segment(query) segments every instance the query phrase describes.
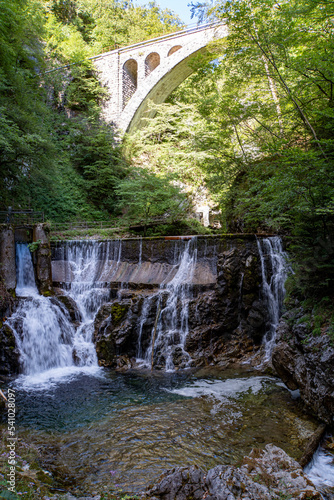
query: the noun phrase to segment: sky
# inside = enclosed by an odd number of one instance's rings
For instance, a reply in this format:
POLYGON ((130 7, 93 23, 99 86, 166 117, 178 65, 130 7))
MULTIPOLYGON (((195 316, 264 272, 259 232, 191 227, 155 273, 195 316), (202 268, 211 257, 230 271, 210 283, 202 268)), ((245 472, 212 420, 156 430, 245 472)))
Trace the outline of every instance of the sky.
MULTIPOLYGON (((184 23, 189 24, 196 23, 196 19, 191 20, 190 15, 191 15, 190 11, 190 7, 187 6, 188 3, 191 3, 191 0, 156 0, 156 2, 162 9, 167 8, 174 11, 181 19, 184 23)), ((148 4, 150 0, 137 0, 134 4, 141 5, 148 4)))

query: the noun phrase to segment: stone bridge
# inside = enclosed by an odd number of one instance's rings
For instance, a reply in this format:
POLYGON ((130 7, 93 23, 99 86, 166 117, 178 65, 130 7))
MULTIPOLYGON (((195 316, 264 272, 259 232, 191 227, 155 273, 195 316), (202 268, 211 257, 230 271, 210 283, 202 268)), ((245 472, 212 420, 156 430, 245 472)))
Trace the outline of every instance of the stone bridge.
POLYGON ((226 36, 227 30, 225 25, 215 23, 181 31, 108 52, 91 58, 100 72, 102 81, 109 89, 110 97, 104 107, 105 120, 112 122, 123 132, 131 132, 138 127, 143 116, 148 116, 148 101, 150 100, 157 104, 164 102, 174 89, 194 71, 188 63, 194 55, 204 51, 206 46, 209 42, 226 36))

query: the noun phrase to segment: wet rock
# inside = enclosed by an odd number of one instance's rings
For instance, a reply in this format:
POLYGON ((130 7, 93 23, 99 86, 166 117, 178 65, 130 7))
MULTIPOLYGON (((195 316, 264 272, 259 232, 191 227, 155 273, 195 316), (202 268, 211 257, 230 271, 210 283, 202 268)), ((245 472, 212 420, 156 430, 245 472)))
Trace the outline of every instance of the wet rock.
POLYGON ((252 308, 249 313, 247 318, 247 322, 254 328, 259 328, 264 324, 264 320, 265 320, 264 316, 260 311, 253 308, 252 308))
MULTIPOLYGON (((117 357, 122 356, 135 357, 138 343, 138 315, 141 310, 138 306, 138 302, 143 303, 143 292, 132 291, 131 293, 119 294, 119 298, 101 306, 95 318, 93 339, 95 343, 98 358, 100 365, 117 367, 117 357)), ((145 329, 154 322, 154 318, 148 318, 148 324, 145 329)))
POLYGON ((291 458, 281 449, 269 443, 264 450, 254 448, 249 456, 245 457, 240 467, 224 465, 220 465, 211 469, 207 473, 195 466, 187 468, 176 468, 167 472, 161 476, 159 483, 147 490, 142 498, 155 498, 163 500, 185 500, 189 498, 217 500, 237 500, 241 499, 256 500, 266 500, 288 498, 294 498, 302 500, 321 500, 321 495, 305 475, 299 464, 291 458))
POLYGON ((219 316, 218 321, 224 330, 230 334, 234 334, 239 325, 243 325, 243 330, 246 335, 253 338, 256 344, 260 340, 265 332, 265 325, 268 315, 263 303, 260 299, 261 273, 257 245, 245 247, 242 246, 223 252, 218 260, 217 267, 217 296, 219 316))
POLYGON ((65 308, 69 315, 72 322, 73 322, 74 326, 78 326, 82 320, 82 316, 75 301, 70 297, 66 295, 65 295, 63 291, 59 289, 55 289, 55 292, 57 296, 55 300, 56 300, 60 301, 65 308))
POLYGON ((184 467, 176 468, 169 471, 162 475, 158 484, 154 486, 147 492, 147 496, 154 497, 166 500, 172 500, 176 499, 181 500, 186 500, 189 498, 196 500, 202 499, 206 491, 204 486, 205 472, 197 466, 193 466, 188 468, 184 467))
POLYGON ((300 465, 304 468, 310 463, 322 440, 325 434, 327 426, 324 424, 320 424, 309 440, 305 448, 302 456, 299 460, 300 465))
MULTIPOLYGON (((310 411, 324 422, 331 423, 334 415, 334 347, 329 337, 325 334, 318 337, 313 335, 310 326, 302 322, 302 317, 299 321, 295 311, 295 319, 291 321, 291 317, 285 316, 281 319, 277 331, 277 342, 272 355, 272 362, 277 373, 286 385, 292 390, 299 389, 301 397, 310 411)), ((299 316, 303 316, 300 311, 299 316)))
POLYGON ((116 368, 120 371, 125 371, 132 368, 132 363, 129 357, 124 355, 125 356, 119 356, 117 357, 116 368))
POLYGON ((0 374, 6 375, 19 373, 19 352, 17 347, 15 338, 14 334, 12 330, 9 326, 5 324, 0 329, 0 374))

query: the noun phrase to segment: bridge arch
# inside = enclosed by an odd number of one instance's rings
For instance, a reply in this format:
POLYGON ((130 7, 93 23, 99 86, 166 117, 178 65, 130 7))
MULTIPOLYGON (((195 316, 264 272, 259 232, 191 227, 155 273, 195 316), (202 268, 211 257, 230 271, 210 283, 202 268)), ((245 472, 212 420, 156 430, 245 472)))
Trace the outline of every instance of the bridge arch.
POLYGON ((169 50, 168 55, 169 56, 170 56, 182 48, 182 46, 181 45, 177 45, 173 47, 169 50))
POLYGON ((154 116, 154 111, 149 113, 149 101, 153 101, 156 104, 162 104, 169 96, 194 70, 188 64, 193 57, 195 55, 205 51, 205 46, 193 52, 187 56, 183 53, 186 51, 181 49, 175 53, 175 58, 168 58, 170 64, 162 66, 146 78, 146 85, 138 89, 134 94, 124 109, 120 118, 119 125, 120 129, 126 132, 130 133, 144 125, 143 124, 142 118, 149 118, 154 116))
POLYGON ((123 66, 123 83, 122 87, 123 91, 122 99, 123 109, 136 91, 138 86, 138 62, 134 59, 128 59, 123 66))
POLYGON ((131 132, 142 125, 142 118, 153 116, 153 112, 148 113, 148 103, 150 99, 157 104, 164 102, 174 89, 194 71, 189 63, 192 57, 206 50, 207 44, 213 40, 225 37, 227 33, 227 27, 219 22, 208 25, 185 29, 185 30, 142 42, 93 57, 94 63, 101 75, 102 82, 109 90, 109 99, 104 103, 103 112, 106 121, 112 123, 124 132, 131 132))
POLYGON ((152 52, 146 57, 145 62, 145 76, 147 76, 156 68, 160 65, 160 55, 156 52, 152 52))

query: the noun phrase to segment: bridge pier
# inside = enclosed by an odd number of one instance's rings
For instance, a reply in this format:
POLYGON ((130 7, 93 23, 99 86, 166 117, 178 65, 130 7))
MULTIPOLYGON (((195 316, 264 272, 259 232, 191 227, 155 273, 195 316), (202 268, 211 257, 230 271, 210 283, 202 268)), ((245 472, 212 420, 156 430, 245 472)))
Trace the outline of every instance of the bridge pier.
POLYGON ((3 280, 6 289, 11 292, 14 292, 16 287, 16 274, 15 251, 15 233, 13 227, 8 224, 4 224, 0 226, 0 274, 3 280))
POLYGON ((19 228, 9 224, 0 224, 0 275, 4 283, 5 288, 12 294, 14 294, 17 282, 16 277, 16 252, 15 243, 30 243, 37 242, 36 249, 32 254, 32 257, 37 287, 41 294, 48 295, 52 293, 51 251, 48 224, 42 224, 22 225, 19 228))

